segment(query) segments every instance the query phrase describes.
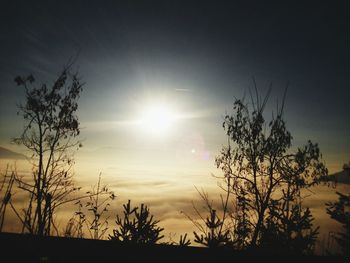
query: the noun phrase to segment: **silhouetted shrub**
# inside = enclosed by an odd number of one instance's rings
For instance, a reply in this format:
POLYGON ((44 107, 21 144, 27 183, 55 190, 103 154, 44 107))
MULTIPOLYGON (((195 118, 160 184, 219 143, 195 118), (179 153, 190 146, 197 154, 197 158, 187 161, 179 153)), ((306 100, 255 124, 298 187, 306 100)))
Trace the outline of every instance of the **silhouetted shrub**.
POLYGON ((302 208, 301 203, 296 202, 290 204, 290 208, 286 209, 286 202, 280 202, 274 201, 269 210, 268 217, 262 231, 262 236, 260 242, 260 247, 267 250, 272 253, 287 253, 296 255, 309 254, 313 253, 319 229, 318 227, 314 228, 312 224, 314 220, 309 208, 302 208))
POLYGON ((177 245, 182 247, 189 246, 191 243, 189 239, 187 239, 187 233, 183 236, 184 235, 180 235, 180 238, 178 243, 177 244, 177 245))
POLYGON ((211 209, 210 215, 211 216, 206 218, 205 223, 207 230, 202 231, 202 234, 198 234, 195 230, 194 232, 195 240, 193 240, 197 243, 201 244, 210 248, 226 246, 230 243, 230 239, 229 232, 228 230, 224 231, 222 231, 222 227, 223 221, 219 218, 216 215, 216 210, 211 209))
POLYGON ((110 191, 106 185, 102 186, 101 183, 101 172, 96 186, 94 186, 91 191, 87 191, 84 199, 88 199, 88 201, 79 200, 74 204, 78 206, 78 210, 74 214, 69 220, 67 224, 65 229, 64 236, 69 237, 77 237, 82 238, 84 235, 84 229, 86 229, 92 239, 103 239, 105 234, 108 229, 108 222, 109 216, 105 215, 108 211, 110 205, 109 201, 115 200, 115 195, 113 191, 110 191))
POLYGON ((338 197, 338 201, 336 202, 331 202, 326 204, 327 206, 327 212, 331 217, 333 219, 341 223, 344 229, 344 232, 339 233, 338 232, 336 237, 335 238, 339 245, 341 246, 343 254, 349 256, 350 254, 350 198, 350 194, 347 195, 337 192, 338 197))
POLYGON ((154 244, 158 241, 163 238, 160 234, 164 229, 157 226, 159 221, 153 219, 153 215, 151 215, 147 206, 142 203, 140 209, 137 207, 131 208, 131 203, 129 199, 128 203, 123 205, 124 210, 122 219, 118 214, 116 219, 117 229, 113 229, 113 235, 109 235, 110 240, 115 240, 113 241, 135 244, 154 244))
POLYGON ((11 200, 12 194, 12 190, 16 175, 14 171, 13 170, 10 174, 9 170, 8 165, 4 173, 1 173, 2 181, 1 179, 0 186, 0 232, 1 234, 4 225, 7 207, 8 205, 13 206, 11 200))

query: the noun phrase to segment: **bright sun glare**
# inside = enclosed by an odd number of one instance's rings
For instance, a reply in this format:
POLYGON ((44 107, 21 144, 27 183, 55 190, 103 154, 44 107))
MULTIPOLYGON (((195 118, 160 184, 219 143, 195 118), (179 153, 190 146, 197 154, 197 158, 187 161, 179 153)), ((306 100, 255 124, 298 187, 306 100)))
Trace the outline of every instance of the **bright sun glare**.
POLYGON ((156 106, 153 106, 148 108, 144 110, 142 114, 142 118, 141 122, 144 128, 149 132, 160 135, 160 134, 164 134, 169 132, 171 126, 175 120, 175 115, 173 111, 169 108, 164 106, 165 105, 160 105, 156 106))

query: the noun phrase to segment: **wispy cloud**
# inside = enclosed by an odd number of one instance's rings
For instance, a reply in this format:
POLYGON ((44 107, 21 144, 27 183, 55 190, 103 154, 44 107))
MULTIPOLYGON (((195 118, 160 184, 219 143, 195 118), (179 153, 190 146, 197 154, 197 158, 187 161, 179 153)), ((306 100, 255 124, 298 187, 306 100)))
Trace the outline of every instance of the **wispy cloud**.
POLYGON ((180 92, 192 92, 192 90, 191 89, 179 88, 175 88, 175 91, 180 92))

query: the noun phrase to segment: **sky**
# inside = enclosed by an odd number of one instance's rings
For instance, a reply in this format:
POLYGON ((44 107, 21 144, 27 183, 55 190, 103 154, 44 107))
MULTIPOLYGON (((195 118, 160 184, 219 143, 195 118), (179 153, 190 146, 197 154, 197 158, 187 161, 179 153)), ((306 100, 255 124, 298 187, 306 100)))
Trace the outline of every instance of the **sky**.
MULTIPOLYGON (((75 67, 85 83, 79 103, 78 113, 82 129, 81 134, 84 146, 76 156, 76 172, 80 181, 90 181, 102 171, 106 180, 116 187, 126 200, 130 195, 159 201, 159 192, 167 193, 170 200, 177 200, 185 206, 189 199, 174 198, 179 188, 185 193, 195 193, 194 186, 217 186, 211 175, 217 172, 214 160, 226 138, 222 126, 223 116, 231 111, 234 99, 249 94, 255 78, 259 92, 263 95, 272 84, 272 91, 267 110, 267 119, 288 86, 285 107, 287 126, 292 133, 294 147, 302 146, 309 139, 318 143, 330 172, 339 171, 344 163, 350 161, 349 83, 350 63, 350 19, 345 1, 334 1, 326 3, 319 1, 195 1, 10 1, 3 0, 0 12, 0 146, 17 151, 21 150, 9 142, 11 138, 19 135, 23 124, 17 113, 16 105, 24 100, 24 92, 13 82, 14 76, 32 73, 39 82, 51 83, 70 58, 76 57, 75 67), (174 120, 163 127, 154 127, 153 118, 161 119, 168 117, 148 115, 154 108, 173 113, 174 120), (146 119, 150 125, 141 124, 146 119)), ((164 201, 163 206, 170 208, 172 203, 164 201)))

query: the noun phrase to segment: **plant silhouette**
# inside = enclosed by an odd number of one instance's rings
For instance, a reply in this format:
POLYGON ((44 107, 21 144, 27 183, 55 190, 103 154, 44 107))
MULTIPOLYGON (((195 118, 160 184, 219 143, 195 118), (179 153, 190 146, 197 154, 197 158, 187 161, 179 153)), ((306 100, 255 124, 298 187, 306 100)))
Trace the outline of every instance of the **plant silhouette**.
POLYGON ((343 254, 349 256, 350 254, 349 248, 350 246, 350 194, 346 195, 339 192, 337 192, 338 197, 338 201, 326 203, 327 208, 327 212, 331 217, 333 219, 337 221, 341 224, 342 224, 344 231, 337 234, 335 238, 339 245, 341 246, 343 254))
POLYGON ((54 221, 54 215, 58 207, 67 202, 67 197, 80 189, 74 186, 71 170, 74 161, 72 153, 82 145, 77 139, 80 133, 79 122, 76 112, 78 108, 78 101, 83 86, 78 73, 72 73, 72 63, 63 69, 51 86, 44 84, 37 86, 34 76, 30 75, 25 77, 19 76, 15 77, 15 82, 24 89, 26 97, 25 104, 20 104, 18 113, 23 117, 25 124, 23 131, 20 137, 13 139, 15 143, 25 146, 32 154, 31 158, 33 167, 32 179, 29 182, 18 177, 16 179, 18 186, 29 194, 29 203, 22 216, 16 211, 15 211, 22 223, 24 231, 39 235, 50 235, 53 227, 57 231, 54 221))
POLYGON ((273 249, 278 253, 291 254, 296 255, 309 254, 313 253, 319 229, 318 227, 314 228, 312 223, 314 220, 309 208, 302 208, 301 202, 296 202, 291 205, 290 209, 286 210, 285 206, 285 202, 271 202, 273 203, 269 209, 268 217, 262 231, 261 243, 261 247, 272 253, 273 249))
POLYGON ((83 228, 87 229, 87 231, 92 239, 103 239, 105 234, 108 229, 108 222, 109 216, 105 216, 109 212, 110 202, 115 199, 115 195, 113 191, 110 191, 106 185, 104 186, 101 185, 101 174, 100 172, 97 184, 91 190, 86 192, 88 201, 84 202, 83 200, 79 200, 74 204, 78 206, 78 211, 75 212, 73 217, 69 219, 65 231, 64 235, 68 237, 72 237, 76 236, 79 237, 83 237, 84 233, 83 228), (92 219, 89 217, 92 213, 92 219))
POLYGON ((205 223, 206 226, 208 230, 203 232, 205 233, 203 234, 198 234, 195 230, 194 232, 195 240, 193 240, 197 243, 201 244, 210 248, 226 246, 230 243, 229 231, 225 231, 225 232, 220 231, 223 221, 218 218, 216 214, 216 210, 212 209, 210 213, 210 216, 206 218, 205 223))
POLYGON ((180 235, 179 242, 177 244, 178 246, 183 247, 189 246, 191 245, 191 241, 187 238, 187 233, 183 235, 180 235))
POLYGON ((292 136, 286 127, 284 116, 284 98, 281 106, 277 108, 277 112, 273 113, 270 121, 265 121, 264 112, 269 97, 270 89, 265 97, 261 98, 255 84, 255 95, 251 94, 250 104, 237 98, 233 107, 233 114, 225 116, 223 126, 228 137, 229 145, 223 148, 216 160, 217 167, 223 171, 223 180, 231 186, 230 191, 232 195, 246 197, 246 207, 250 210, 249 225, 253 226, 249 240, 249 247, 259 247, 261 236, 267 217, 270 205, 277 197, 277 190, 282 193, 293 187, 294 191, 289 193, 289 197, 299 194, 301 189, 309 187, 318 183, 327 171, 321 159, 322 157, 318 145, 308 141, 307 145, 292 153, 292 136))
POLYGON ((250 93, 250 101, 246 103, 245 98, 235 100, 233 106, 233 113, 225 116, 223 127, 226 132, 228 143, 222 149, 215 161, 217 168, 221 169, 223 175, 217 177, 224 183, 219 185, 225 192, 225 196, 220 196, 222 205, 221 218, 217 216, 217 210, 213 209, 206 196, 199 193, 208 208, 209 214, 205 221, 196 208, 194 208, 202 223, 190 219, 203 235, 195 234, 196 241, 206 246, 216 246, 221 243, 225 243, 235 249, 243 250, 248 248, 255 249, 266 249, 268 243, 278 238, 285 240, 276 245, 285 244, 286 253, 296 253, 309 254, 314 247, 315 242, 318 232, 318 228, 313 228, 312 222, 313 218, 309 209, 302 207, 301 189, 306 189, 321 182, 328 172, 322 160, 322 156, 317 144, 310 141, 304 146, 292 152, 292 135, 287 129, 284 117, 284 108, 285 94, 282 103, 272 115, 271 120, 266 121, 264 113, 270 94, 270 89, 264 97, 260 96, 254 80, 255 94, 250 93))
POLYGON ((140 207, 131 207, 131 202, 129 199, 128 203, 123 205, 123 219, 118 214, 116 220, 117 228, 113 230, 113 235, 109 236, 110 240, 114 240, 114 241, 132 244, 154 244, 164 237, 161 233, 164 229, 157 226, 159 222, 158 220, 154 220, 153 215, 151 215, 148 207, 142 203, 140 207))
POLYGON ((8 165, 4 173, 2 174, 3 178, 0 184, 1 203, 0 208, 0 233, 2 232, 5 220, 7 207, 9 205, 13 207, 13 205, 11 201, 12 193, 12 189, 14 184, 15 178, 15 173, 13 170, 10 174, 9 170, 9 169, 8 165))
POLYGON ((188 219, 193 223, 197 230, 193 232, 195 238, 195 242, 204 246, 212 248, 219 247, 229 246, 231 243, 230 231, 229 231, 227 226, 224 225, 225 218, 227 213, 227 202, 222 204, 223 208, 222 207, 223 213, 220 215, 218 214, 216 208, 215 210, 212 203, 209 199, 209 195, 204 190, 200 191, 196 188, 198 193, 205 205, 204 207, 209 215, 205 219, 195 205, 196 204, 192 203, 196 215, 200 218, 199 222, 187 214, 183 212, 188 219))

